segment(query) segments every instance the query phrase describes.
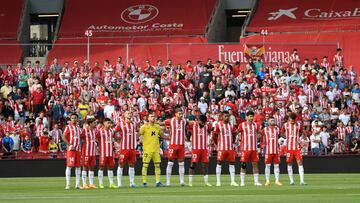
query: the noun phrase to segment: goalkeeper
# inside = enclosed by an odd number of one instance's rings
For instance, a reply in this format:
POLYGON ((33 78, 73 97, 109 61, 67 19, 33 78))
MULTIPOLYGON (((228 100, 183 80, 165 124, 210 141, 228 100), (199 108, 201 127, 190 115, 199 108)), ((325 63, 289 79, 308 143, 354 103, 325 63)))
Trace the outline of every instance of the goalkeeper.
POLYGON ((154 112, 151 112, 148 116, 148 122, 144 124, 140 127, 140 134, 142 138, 143 148, 143 161, 142 172, 143 186, 147 188, 147 170, 149 166, 151 159, 154 163, 155 169, 156 187, 160 187, 163 186, 160 180, 161 169, 160 168, 161 159, 160 154, 160 143, 159 139, 162 135, 162 130, 159 124, 155 123, 156 119, 156 116, 154 112))

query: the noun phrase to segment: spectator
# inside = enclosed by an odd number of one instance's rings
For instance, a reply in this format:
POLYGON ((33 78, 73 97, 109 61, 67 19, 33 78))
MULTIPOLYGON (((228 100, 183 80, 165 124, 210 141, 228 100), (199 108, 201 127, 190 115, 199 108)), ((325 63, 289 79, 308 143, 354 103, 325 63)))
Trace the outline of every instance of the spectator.
POLYGON ((25 135, 25 139, 21 142, 21 148, 22 152, 27 153, 25 154, 30 154, 32 151, 32 142, 29 137, 28 134, 26 137, 25 135))
POLYGON ((201 114, 206 114, 206 113, 208 110, 208 105, 205 101, 205 98, 203 97, 201 97, 199 103, 198 101, 198 105, 197 106, 200 111, 201 114))
POLYGON ((301 154, 304 155, 308 155, 309 143, 310 142, 309 137, 305 136, 307 135, 302 135, 300 138, 299 142, 301 149, 301 154))
POLYGON ((212 74, 209 70, 208 72, 208 68, 211 66, 204 66, 203 71, 199 73, 199 83, 203 83, 206 88, 212 79, 212 74))
POLYGON ((321 154, 323 152, 326 156, 328 153, 329 146, 328 143, 330 136, 331 135, 327 132, 327 128, 325 125, 322 129, 322 131, 320 133, 321 142, 320 143, 320 150, 321 154))
POLYGON ((3 157, 3 159, 8 159, 12 156, 12 152, 14 143, 13 139, 10 137, 10 133, 11 132, 5 131, 5 136, 2 140, 3 157))
POLYGON ((49 136, 47 131, 45 131, 41 137, 40 135, 40 141, 39 152, 44 153, 48 153, 49 151, 49 136))
POLYGON ((7 80, 5 80, 4 84, 5 85, 0 88, 0 93, 2 97, 2 98, 7 99, 9 94, 11 93, 13 88, 9 85, 9 81, 7 80))
POLYGON ((18 86, 21 90, 23 93, 27 95, 28 93, 28 82, 27 82, 29 78, 29 75, 27 74, 25 69, 21 69, 21 72, 18 77, 18 86))
POLYGON ((317 131, 316 133, 314 133, 310 136, 311 146, 312 155, 317 156, 320 154, 320 149, 321 137, 317 131))
POLYGON ((17 158, 18 152, 20 149, 21 142, 19 133, 19 129, 15 130, 15 129, 11 132, 10 133, 10 137, 13 141, 13 145, 12 150, 14 154, 15 158, 16 156, 17 158))
POLYGON ((86 119, 86 117, 90 110, 90 106, 88 104, 88 102, 87 102, 82 99, 80 99, 80 101, 77 108, 78 108, 78 110, 80 114, 83 119, 86 119))
POLYGON ((51 137, 49 141, 48 147, 48 151, 51 153, 55 154, 57 153, 59 148, 57 144, 55 142, 53 138, 51 137))
POLYGON ((354 153, 359 153, 360 151, 360 147, 359 140, 355 138, 353 138, 350 145, 350 151, 354 153))
POLYGON ((343 141, 342 139, 338 139, 334 145, 333 150, 332 148, 331 154, 340 154, 345 152, 345 144, 344 146, 343 141))
POLYGON ((360 136, 360 125, 358 124, 360 124, 358 120, 354 122, 354 129, 353 138, 355 138, 359 140, 360 136))
POLYGON ((45 95, 40 84, 39 83, 36 87, 36 90, 32 92, 32 96, 33 112, 36 116, 37 115, 42 111, 45 109, 44 108, 45 95))

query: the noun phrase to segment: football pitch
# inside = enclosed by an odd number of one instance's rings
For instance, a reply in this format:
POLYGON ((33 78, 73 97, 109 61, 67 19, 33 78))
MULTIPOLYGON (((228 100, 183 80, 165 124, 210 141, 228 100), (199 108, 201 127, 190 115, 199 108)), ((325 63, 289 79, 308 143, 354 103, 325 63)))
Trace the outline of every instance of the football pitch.
MULTIPOLYGON (((137 188, 129 188, 127 176, 123 178, 123 183, 124 187, 119 189, 98 189, 74 190, 74 177, 72 177, 72 186, 71 190, 64 190, 65 182, 65 178, 61 177, 57 178, 0 178, 0 202, 65 202, 84 202, 89 203, 94 202, 98 203, 107 202, 165 202, 169 203, 174 202, 220 202, 224 203, 229 202, 316 202, 360 202, 360 174, 305 174, 305 179, 308 185, 304 186, 299 185, 298 176, 295 176, 295 185, 290 187, 286 173, 281 175, 281 181, 284 185, 280 187, 274 185, 272 180, 272 185, 268 187, 257 187, 253 186, 253 177, 247 174, 245 187, 230 187, 229 175, 222 174, 222 187, 204 187, 202 176, 194 176, 193 187, 180 187, 178 183, 178 176, 172 176, 172 186, 157 188, 154 185, 154 176, 148 177, 148 187, 144 188, 140 186, 141 180, 141 176, 136 177, 137 188)), ((210 183, 215 184, 215 176, 213 175, 208 178, 210 183)), ((108 178, 104 177, 105 186, 108 186, 108 178)), ((264 183, 264 175, 261 175, 260 181, 264 183)), ((165 177, 162 175, 162 182, 165 182, 165 177)), ((238 183, 239 181, 239 174, 236 177, 238 183)))

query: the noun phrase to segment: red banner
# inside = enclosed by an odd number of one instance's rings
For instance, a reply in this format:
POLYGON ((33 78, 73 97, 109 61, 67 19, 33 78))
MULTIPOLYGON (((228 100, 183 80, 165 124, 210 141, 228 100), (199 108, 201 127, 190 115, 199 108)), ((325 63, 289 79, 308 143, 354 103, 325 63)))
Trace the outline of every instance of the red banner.
POLYGON ((335 31, 344 30, 360 30, 360 1, 356 0, 276 0, 260 0, 255 15, 247 29, 250 32, 259 32, 263 29, 266 29, 270 32, 291 32, 295 31, 299 32, 310 31, 316 31, 331 30, 335 31))
MULTIPOLYGON (((144 65, 146 60, 150 60, 154 65, 158 59, 165 61, 172 58, 173 64, 185 64, 185 60, 191 59, 195 64, 197 60, 201 60, 205 63, 209 57, 215 62, 217 60, 223 61, 228 60, 232 63, 239 61, 243 63, 248 61, 246 54, 244 50, 243 44, 161 44, 149 45, 117 45, 92 45, 90 51, 92 64, 95 61, 101 61, 108 59, 113 63, 115 63, 118 56, 122 56, 125 60, 127 55, 129 59, 134 59, 138 65, 144 65)), ((266 48, 263 58, 266 63, 271 62, 275 62, 281 60, 287 64, 290 60, 290 56, 294 48, 297 48, 301 59, 309 58, 310 59, 316 57, 320 59, 325 55, 331 58, 336 50, 336 44, 330 45, 285 45, 281 44, 273 45, 270 44, 265 46, 266 48)), ((61 62, 78 60, 80 61, 86 59, 86 45, 76 46, 58 46, 54 49, 63 49, 65 54, 55 54, 56 50, 50 52, 48 59, 50 62, 56 55, 61 62)))
POLYGON ((149 0, 145 1, 141 0, 116 0, 94 1, 85 5, 83 1, 73 0, 68 0, 65 11, 59 34, 60 38, 71 37, 83 37, 86 30, 93 30, 93 37, 110 36, 138 36, 171 35, 201 35, 205 34, 206 28, 211 14, 215 6, 216 0, 195 0, 167 1, 149 0))

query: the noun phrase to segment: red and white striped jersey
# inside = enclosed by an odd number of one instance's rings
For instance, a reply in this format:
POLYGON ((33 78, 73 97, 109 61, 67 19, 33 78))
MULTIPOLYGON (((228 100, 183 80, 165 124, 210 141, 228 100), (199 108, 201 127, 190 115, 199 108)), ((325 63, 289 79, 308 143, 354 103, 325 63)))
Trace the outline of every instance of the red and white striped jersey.
POLYGON ((316 84, 316 86, 323 86, 321 87, 325 89, 326 87, 327 89, 327 82, 319 80, 318 80, 316 84))
POLYGON ((199 122, 193 122, 189 124, 189 129, 191 133, 192 145, 192 149, 195 150, 203 150, 208 149, 207 147, 208 143, 209 131, 211 128, 211 126, 209 125, 205 125, 202 127, 201 128, 199 122))
POLYGON ((43 124, 41 123, 39 124, 37 124, 34 126, 35 130, 35 135, 39 137, 42 136, 43 136, 44 128, 45 128, 43 124))
POLYGON ((225 123, 222 121, 218 122, 215 127, 215 132, 218 136, 217 149, 218 151, 227 150, 234 150, 233 143, 234 143, 233 136, 236 130, 234 126, 230 123, 225 123))
POLYGON ((57 145, 60 141, 60 140, 62 133, 60 129, 53 129, 50 133, 50 134, 53 138, 54 141, 57 145))
POLYGON ((254 122, 250 124, 246 122, 243 122, 239 125, 238 130, 241 141, 241 145, 242 151, 252 151, 257 150, 257 131, 258 131, 256 123, 254 123, 254 122))
POLYGON ((81 130, 79 126, 75 126, 71 124, 70 124, 66 126, 64 131, 63 133, 67 138, 69 142, 69 144, 73 146, 73 147, 76 151, 80 151, 80 140, 81 130))
POLYGON ((347 134, 351 134, 353 131, 353 127, 351 126, 347 126, 346 128, 346 132, 347 134))
POLYGON ((57 85, 56 84, 55 78, 47 78, 45 81, 45 86, 48 88, 53 85, 57 85))
POLYGON ((298 150, 300 149, 299 144, 300 134, 302 130, 300 125, 299 123, 295 123, 293 124, 289 121, 284 124, 281 130, 281 134, 285 133, 286 138, 287 150, 298 150))
POLYGON ((344 65, 343 64, 343 56, 341 55, 335 54, 333 58, 334 63, 338 64, 340 66, 344 65))
POLYGON ((329 106, 329 104, 327 98, 323 97, 320 101, 320 106, 323 108, 328 108, 329 106))
POLYGON ((239 113, 241 113, 245 112, 245 109, 248 103, 247 99, 243 98, 239 98, 236 102, 237 108, 239 113))
POLYGON ((315 94, 316 94, 315 90, 314 90, 310 88, 306 91, 308 97, 308 101, 306 102, 313 104, 315 99, 315 94))
POLYGON ((121 141, 120 142, 120 150, 131 150, 136 149, 137 143, 137 135, 136 124, 132 122, 121 121, 116 127, 115 130, 120 132, 121 141))
POLYGON ((186 119, 182 119, 178 120, 178 119, 174 117, 174 118, 166 120, 165 122, 166 126, 170 126, 170 145, 184 145, 185 143, 186 129, 187 123, 186 119))
POLYGON ((96 129, 92 129, 91 127, 86 127, 88 128, 83 128, 81 135, 82 145, 82 154, 86 156, 86 157, 91 156, 96 156, 96 129))
POLYGON ((89 88, 93 86, 94 82, 94 78, 87 77, 85 80, 85 86, 86 84, 89 88))
POLYGON ((123 118, 122 120, 122 115, 120 111, 115 111, 111 113, 110 117, 111 119, 116 125, 120 123, 121 121, 122 123, 123 118))
POLYGON ((74 86, 79 87, 81 86, 81 78, 74 78, 76 79, 72 79, 74 80, 72 81, 74 86))
POLYGON ((117 99, 119 107, 122 108, 126 103, 127 105, 127 100, 124 98, 120 97, 117 99))
POLYGON ((94 113, 97 113, 99 109, 99 104, 96 102, 91 102, 89 105, 91 109, 94 113))
POLYGON ((184 103, 184 98, 183 94, 179 93, 175 93, 174 96, 174 100, 176 105, 183 105, 184 103))
POLYGON ((337 127, 336 130, 338 137, 338 139, 342 139, 344 141, 346 137, 346 128, 344 127, 337 127))
POLYGON ((323 61, 320 65, 322 66, 320 67, 326 67, 324 68, 328 71, 330 67, 330 63, 326 61, 323 61))
POLYGON ((283 123, 283 116, 280 114, 275 114, 274 116, 275 122, 277 126, 277 127, 281 128, 283 123))
POLYGON ((266 149, 266 154, 278 154, 279 152, 278 140, 280 132, 280 130, 277 126, 273 127, 268 126, 263 129, 262 134, 266 149))
POLYGON ((291 54, 290 58, 291 66, 292 68, 296 69, 298 68, 300 64, 299 65, 300 60, 299 56, 295 54, 291 54))
POLYGON ((111 129, 107 129, 107 130, 103 127, 97 131, 97 137, 100 153, 100 157, 113 157, 114 154, 113 145, 114 131, 111 129))
POLYGON ((215 104, 211 104, 210 107, 210 111, 212 115, 215 115, 219 113, 220 109, 219 105, 215 104))

